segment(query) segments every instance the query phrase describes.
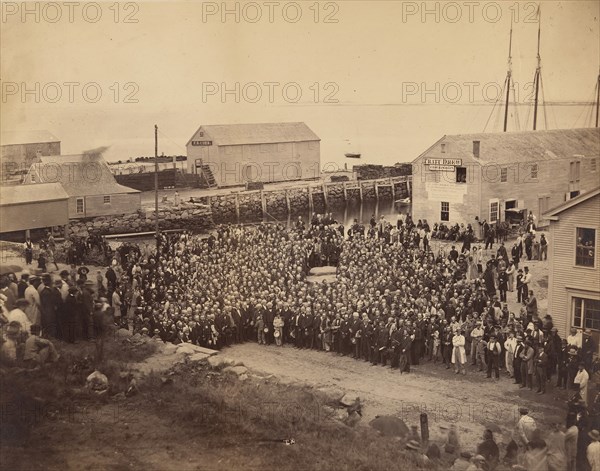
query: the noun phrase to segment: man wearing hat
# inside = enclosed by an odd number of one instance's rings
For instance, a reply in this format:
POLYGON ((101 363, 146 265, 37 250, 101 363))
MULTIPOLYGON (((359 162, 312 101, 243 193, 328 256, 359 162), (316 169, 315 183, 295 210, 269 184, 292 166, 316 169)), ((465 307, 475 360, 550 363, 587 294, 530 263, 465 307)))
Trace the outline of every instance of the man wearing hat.
POLYGON ((515 427, 512 433, 512 440, 507 449, 507 456, 508 456, 515 452, 522 454, 531 440, 533 440, 534 432, 537 428, 537 425, 535 421, 529 414, 529 410, 525 407, 520 407, 519 410, 520 418, 515 427))
POLYGON ((514 355, 517 345, 517 340, 515 337, 514 333, 511 329, 508 333, 508 338, 504 341, 505 357, 505 363, 507 372, 510 378, 513 378, 515 374, 514 371, 514 355))
POLYGON ((531 344, 530 340, 527 340, 523 349, 520 355, 521 361, 521 384, 520 388, 530 387, 529 388, 531 391, 533 387, 532 384, 534 368, 534 362, 533 364, 534 354, 534 350, 531 344))
POLYGON ((523 279, 524 275, 522 269, 518 269, 516 278, 517 300, 518 303, 524 302, 526 296, 524 295, 523 284, 523 279))
POLYGON ((492 370, 494 371, 495 377, 497 381, 499 378, 499 361, 501 353, 501 344, 497 340, 496 334, 492 334, 489 341, 487 345, 488 355, 487 378, 491 378, 492 370))
POLYGON ((42 277, 42 285, 39 290, 40 294, 41 314, 41 326, 43 335, 47 338, 49 337, 56 338, 58 333, 57 314, 57 298, 52 285, 52 277, 48 274, 44 274, 42 277))
POLYGON ((546 346, 539 347, 534 360, 536 371, 535 369, 536 378, 538 385, 537 394, 545 394, 546 390, 547 374, 547 368, 548 356, 545 350, 546 346))
POLYGON ((17 298, 24 298, 25 296, 25 291, 29 285, 28 281, 30 276, 29 272, 26 271, 21 274, 21 278, 17 285, 17 298))

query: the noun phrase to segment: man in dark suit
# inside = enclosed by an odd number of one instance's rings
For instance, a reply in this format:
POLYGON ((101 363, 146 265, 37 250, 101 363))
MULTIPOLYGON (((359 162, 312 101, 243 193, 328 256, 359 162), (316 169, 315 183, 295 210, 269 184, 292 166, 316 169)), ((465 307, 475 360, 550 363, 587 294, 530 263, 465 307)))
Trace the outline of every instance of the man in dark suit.
POLYGON ((21 299, 25 297, 25 291, 27 288, 29 284, 28 282, 29 278, 29 274, 28 273, 24 273, 21 275, 21 279, 17 285, 17 292, 18 294, 17 299, 21 299))
POLYGON ((40 296, 41 312, 41 321, 43 334, 45 338, 57 338, 57 298, 53 290, 52 279, 49 274, 42 275, 43 288, 39 292, 40 296))
POLYGON ((233 329, 233 339, 235 343, 241 343, 243 338, 243 322, 242 315, 240 309, 236 306, 231 309, 231 318, 234 324, 233 329))
POLYGON ((382 320, 379 322, 379 326, 376 333, 375 352, 375 356, 373 364, 381 363, 383 367, 386 365, 388 344, 389 340, 389 330, 386 326, 384 321, 382 320))

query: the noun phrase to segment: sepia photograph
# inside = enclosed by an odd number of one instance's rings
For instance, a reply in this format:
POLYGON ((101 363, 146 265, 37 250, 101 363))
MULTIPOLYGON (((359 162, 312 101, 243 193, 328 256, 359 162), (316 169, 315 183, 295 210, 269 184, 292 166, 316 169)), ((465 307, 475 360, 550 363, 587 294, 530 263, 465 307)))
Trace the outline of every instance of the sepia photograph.
POLYGON ((596 258, 600 237, 600 0, 403 1, 399 0, 149 1, 0 1, 0 469, 8 471, 133 470, 176 471, 600 471, 600 259, 596 258))

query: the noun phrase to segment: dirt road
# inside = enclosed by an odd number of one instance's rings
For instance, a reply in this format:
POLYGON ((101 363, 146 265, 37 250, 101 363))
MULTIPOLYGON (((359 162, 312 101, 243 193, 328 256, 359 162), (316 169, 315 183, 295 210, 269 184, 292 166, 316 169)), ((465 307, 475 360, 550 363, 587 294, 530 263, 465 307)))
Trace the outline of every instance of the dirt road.
POLYGON ((228 348, 218 354, 239 361, 252 370, 273 375, 281 382, 286 383, 311 386, 324 391, 353 393, 359 396, 364 404, 363 424, 378 415, 390 414, 400 417, 409 425, 418 425, 420 412, 428 412, 430 434, 433 440, 443 442, 450 424, 455 423, 463 442, 469 447, 478 443, 485 428, 491 428, 496 432, 497 440, 506 444, 510 441, 510 435, 519 416, 518 407, 527 406, 539 425, 564 420, 566 394, 562 391, 555 391, 549 386, 548 393, 544 396, 519 388, 502 372, 499 382, 488 378, 474 367, 468 367, 466 376, 456 374, 442 365, 428 363, 413 367, 412 373, 400 375, 400 371, 331 353, 308 350, 299 350, 293 347, 260 346, 254 343, 246 343, 228 348))

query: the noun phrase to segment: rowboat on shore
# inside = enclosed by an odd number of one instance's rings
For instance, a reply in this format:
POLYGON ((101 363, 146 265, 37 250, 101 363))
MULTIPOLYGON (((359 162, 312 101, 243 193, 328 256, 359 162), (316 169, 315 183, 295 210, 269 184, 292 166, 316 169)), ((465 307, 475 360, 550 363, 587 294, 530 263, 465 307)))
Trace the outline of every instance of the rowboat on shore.
POLYGON ((355 158, 357 159, 361 157, 361 154, 359 153, 347 153, 346 152, 345 157, 350 158, 355 158))

